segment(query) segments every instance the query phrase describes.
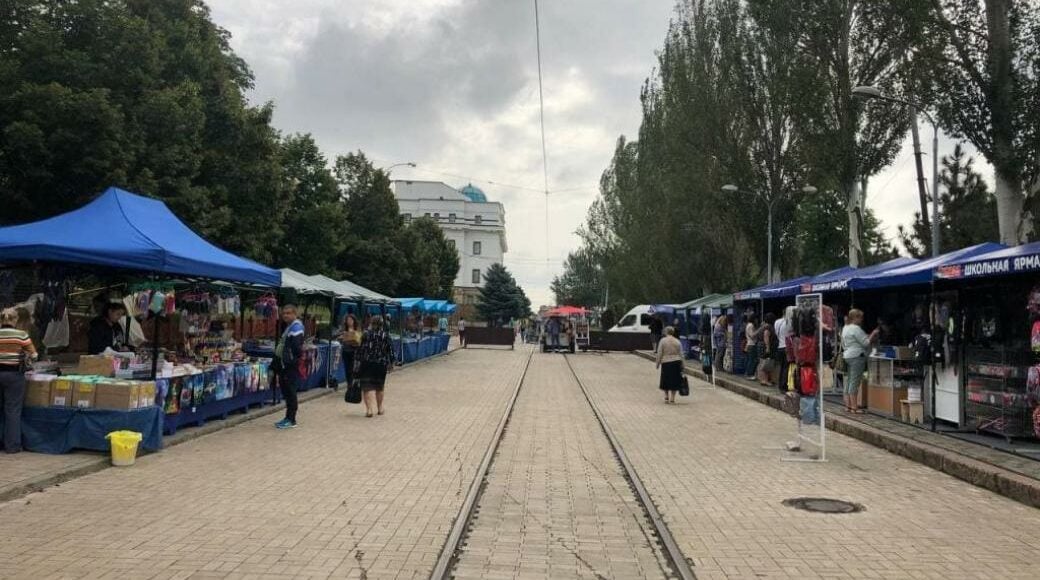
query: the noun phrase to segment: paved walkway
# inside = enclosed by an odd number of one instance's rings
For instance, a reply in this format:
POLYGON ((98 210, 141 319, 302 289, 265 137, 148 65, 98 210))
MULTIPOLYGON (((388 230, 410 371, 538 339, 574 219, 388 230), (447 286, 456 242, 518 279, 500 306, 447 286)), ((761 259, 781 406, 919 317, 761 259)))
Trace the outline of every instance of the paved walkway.
POLYGON ((588 403, 561 354, 535 354, 479 502, 479 515, 472 525, 455 571, 455 578, 666 578, 667 564, 650 535, 652 529, 588 403))
POLYGON ((770 449, 793 437, 794 418, 732 393, 694 381, 693 395, 675 406, 663 405, 653 364, 631 355, 585 355, 571 356, 575 368, 591 391, 686 556, 693 561, 698 578, 1036 578, 1040 569, 1040 512, 936 471, 839 434, 828 432, 827 464, 780 462, 783 452, 770 449), (782 500, 802 496, 844 499, 865 505, 866 512, 846 515, 811 514, 783 506, 782 500))
POLYGON ((257 420, 144 457, 132 468, 106 470, 0 505, 0 576, 7 578, 289 578, 427 578, 527 358, 526 351, 464 351, 392 374, 388 388, 386 416, 366 419, 358 406, 348 406, 336 397, 324 397, 301 406, 299 428, 284 432, 273 429, 274 417, 257 420))

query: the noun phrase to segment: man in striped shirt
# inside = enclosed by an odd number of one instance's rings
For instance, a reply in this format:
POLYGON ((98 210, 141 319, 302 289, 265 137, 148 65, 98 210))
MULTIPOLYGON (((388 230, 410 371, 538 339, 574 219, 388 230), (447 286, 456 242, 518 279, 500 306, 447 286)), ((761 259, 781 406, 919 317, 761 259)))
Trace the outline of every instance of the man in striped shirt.
POLYGON ((37 354, 29 335, 15 327, 18 317, 17 312, 11 308, 0 313, 0 399, 4 414, 4 425, 3 442, 6 453, 16 453, 22 451, 20 420, 26 387, 23 362, 35 360, 37 354))

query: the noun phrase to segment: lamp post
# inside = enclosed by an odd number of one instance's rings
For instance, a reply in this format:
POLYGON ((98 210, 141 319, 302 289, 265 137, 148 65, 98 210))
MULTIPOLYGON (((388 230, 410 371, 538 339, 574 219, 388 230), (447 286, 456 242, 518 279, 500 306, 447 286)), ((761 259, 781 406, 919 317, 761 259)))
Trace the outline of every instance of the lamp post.
POLYGON ((388 176, 389 176, 393 169, 397 167, 407 166, 413 168, 417 167, 416 163, 412 162, 405 162, 401 163, 397 163, 392 165, 384 169, 384 170, 388 176))
POLYGON ((922 214, 922 220, 926 225, 930 225, 927 214, 927 201, 921 156, 921 149, 917 118, 919 113, 923 115, 933 127, 932 185, 932 218, 930 222, 931 236, 932 256, 938 256, 941 244, 939 223, 938 190, 938 129, 937 124, 933 117, 915 102, 886 95, 877 87, 869 86, 858 86, 852 89, 852 96, 868 99, 874 99, 903 104, 908 106, 911 119, 911 131, 913 142, 918 185, 922 214))
MULTIPOLYGON (((766 202, 768 219, 767 220, 767 284, 771 284, 773 280, 773 207, 778 198, 771 196, 763 196, 766 202)), ((741 192, 738 186, 731 184, 722 185, 722 191, 729 193, 739 193, 741 192)), ((808 194, 814 194, 818 191, 817 188, 811 185, 807 185, 802 188, 802 192, 808 194)))

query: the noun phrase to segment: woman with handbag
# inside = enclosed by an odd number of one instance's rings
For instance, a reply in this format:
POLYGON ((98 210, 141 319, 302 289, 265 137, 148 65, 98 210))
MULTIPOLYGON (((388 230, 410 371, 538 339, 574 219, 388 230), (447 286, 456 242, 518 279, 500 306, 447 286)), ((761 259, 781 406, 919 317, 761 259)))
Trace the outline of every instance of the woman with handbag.
POLYGON ((22 450, 21 431, 20 423, 26 388, 25 372, 28 365, 38 356, 28 333, 14 327, 18 320, 18 313, 12 309, 6 309, 0 315, 0 402, 4 415, 4 430, 2 440, 6 453, 17 453, 22 450))
POLYGON ((676 330, 670 326, 664 329, 665 335, 658 344, 656 359, 656 367, 661 370, 659 388, 665 392, 665 404, 674 404, 676 393, 682 389, 684 382, 682 348, 681 342, 674 335, 676 330))
POLYGON ((353 381, 354 375, 353 371, 355 354, 356 349, 360 346, 362 335, 357 319, 353 314, 347 314, 343 323, 343 327, 340 338, 344 362, 344 366, 347 374, 346 380, 348 385, 353 381))
POLYGON ((384 415, 384 391, 387 374, 392 372, 396 360, 391 338, 385 330, 382 317, 377 315, 372 317, 369 328, 363 334, 360 346, 355 352, 355 375, 363 395, 366 408, 366 417, 372 417, 374 409, 378 415, 384 415))

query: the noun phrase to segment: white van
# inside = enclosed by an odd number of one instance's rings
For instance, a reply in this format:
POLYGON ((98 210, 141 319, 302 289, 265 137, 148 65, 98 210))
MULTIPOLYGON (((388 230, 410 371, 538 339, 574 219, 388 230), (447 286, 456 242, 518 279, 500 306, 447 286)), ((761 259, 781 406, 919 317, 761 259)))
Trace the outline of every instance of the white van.
POLYGON ((640 305, 633 308, 624 315, 617 324, 608 330, 608 332, 621 332, 650 333, 650 322, 653 317, 654 309, 653 305, 640 305))

